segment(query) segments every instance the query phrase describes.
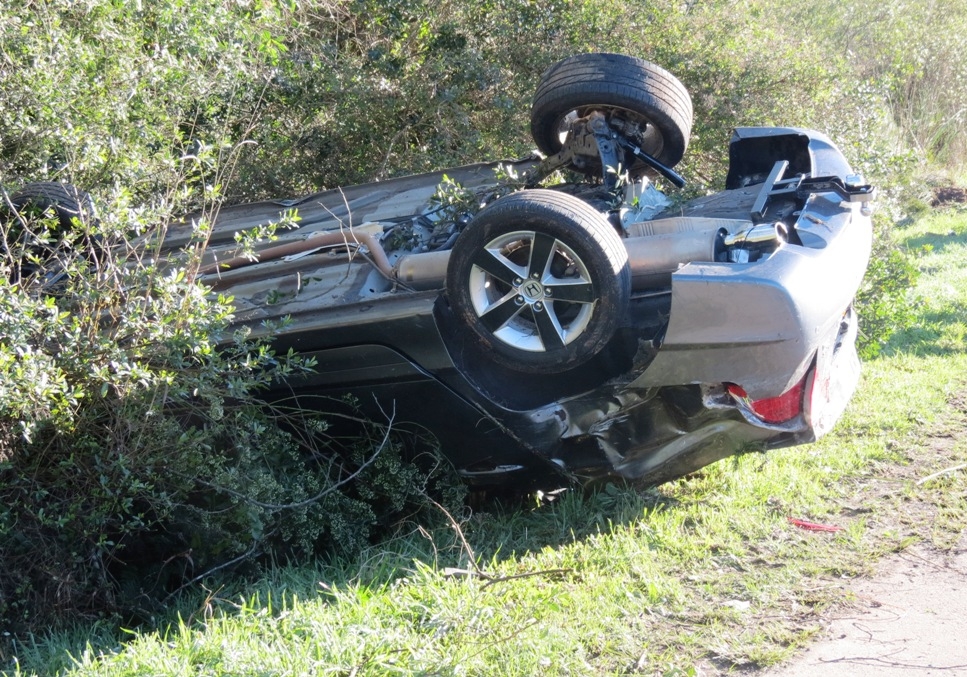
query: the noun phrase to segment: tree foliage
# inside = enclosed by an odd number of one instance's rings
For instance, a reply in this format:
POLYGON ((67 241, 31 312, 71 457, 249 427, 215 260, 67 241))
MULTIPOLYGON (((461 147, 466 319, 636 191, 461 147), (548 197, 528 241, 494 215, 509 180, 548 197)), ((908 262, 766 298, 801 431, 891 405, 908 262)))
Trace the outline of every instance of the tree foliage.
POLYGON ((291 194, 492 157, 522 155, 534 145, 526 134, 530 98, 542 70, 562 57, 581 51, 616 51, 643 56, 663 65, 683 80, 695 99, 694 139, 684 169, 713 186, 722 179, 722 147, 733 125, 809 125, 831 133, 857 161, 914 148, 933 160, 963 160, 965 32, 939 29, 945 21, 967 23, 960 10, 949 11, 928 0, 877 7, 851 1, 834 13, 820 3, 739 2, 723 0, 687 3, 658 0, 644 4, 580 0, 539 3, 528 0, 457 1, 331 0, 316 3, 256 2, 129 3, 60 1, 13 6, 0 20, 5 67, 0 72, 5 117, 0 122, 0 171, 4 176, 35 180, 57 178, 95 189, 122 184, 143 200, 163 194, 200 146, 219 148, 215 163, 195 178, 220 185, 232 200, 291 194), (862 125, 864 137, 854 150, 853 135, 862 125))

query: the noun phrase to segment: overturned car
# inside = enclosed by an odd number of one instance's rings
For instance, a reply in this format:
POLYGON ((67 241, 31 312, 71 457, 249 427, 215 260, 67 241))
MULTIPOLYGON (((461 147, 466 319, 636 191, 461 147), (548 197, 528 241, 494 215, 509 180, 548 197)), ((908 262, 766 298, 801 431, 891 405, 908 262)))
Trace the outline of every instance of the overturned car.
MULTIPOLYGON (((510 162, 485 163, 317 193, 301 199, 223 207, 211 224, 201 281, 236 298, 238 325, 258 334, 280 319, 288 318, 274 345, 316 358, 316 373, 284 384, 275 395, 305 408, 326 407, 329 396, 350 394, 375 413, 394 409, 396 421, 422 425, 435 434, 448 461, 473 485, 549 486, 571 481, 587 484, 616 477, 656 485, 743 450, 781 447, 811 441, 828 431, 841 414, 857 383, 856 320, 851 303, 866 268, 871 246, 870 200, 874 196, 829 139, 814 131, 784 128, 737 128, 729 146, 729 171, 723 192, 675 203, 655 188, 654 179, 680 186, 685 182, 673 169, 686 151, 692 120, 691 100, 683 85, 664 69, 635 57, 584 53, 558 63, 544 74, 534 97, 531 132, 542 155, 510 162), (297 226, 241 256, 235 236, 298 213, 297 226)), ((196 237, 191 219, 166 234, 163 250, 173 257, 196 237)))

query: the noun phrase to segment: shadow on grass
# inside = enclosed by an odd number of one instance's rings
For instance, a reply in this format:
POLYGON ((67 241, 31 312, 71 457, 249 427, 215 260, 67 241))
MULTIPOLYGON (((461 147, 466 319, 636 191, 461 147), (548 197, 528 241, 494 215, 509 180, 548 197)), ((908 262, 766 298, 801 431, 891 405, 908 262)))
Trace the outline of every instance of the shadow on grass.
POLYGON ((880 353, 884 356, 892 356, 900 354, 907 354, 936 357, 962 354, 967 352, 967 324, 967 302, 953 302, 941 311, 923 314, 916 326, 898 332, 890 337, 880 353))
POLYGON ((967 245, 967 231, 960 233, 951 230, 947 232, 941 233, 928 232, 916 237, 910 238, 904 242, 904 246, 911 251, 916 252, 923 250, 928 250, 932 252, 939 253, 943 252, 947 247, 955 245, 960 246, 967 245))
POLYGON ((368 548, 357 557, 336 557, 309 562, 268 561, 257 571, 229 571, 210 578, 173 598, 167 610, 149 620, 114 623, 108 620, 78 625, 75 631, 31 639, 12 647, 0 647, 0 658, 10 650, 28 675, 33 670, 67 670, 75 664, 70 656, 108 654, 120 651, 128 640, 135 641, 140 633, 176 634, 180 628, 203 624, 213 616, 230 616, 253 612, 275 614, 284 612, 288 600, 329 599, 334 605, 342 602, 335 592, 357 589, 384 590, 423 568, 461 572, 486 571, 496 563, 548 548, 559 549, 677 507, 680 501, 655 489, 640 490, 627 486, 607 485, 592 491, 566 489, 548 494, 508 494, 480 501, 462 515, 452 516, 441 510, 429 519, 401 522, 397 533, 368 548), (121 626, 138 632, 120 631, 121 626))
POLYGON ((528 552, 535 552, 547 547, 560 548, 605 532, 616 526, 631 524, 647 516, 675 509, 680 502, 675 498, 664 494, 658 489, 637 490, 629 486, 609 484, 594 490, 567 490, 558 494, 541 498, 532 495, 523 499, 503 500, 493 505, 491 514, 478 512, 476 525, 471 518, 468 540, 471 547, 486 559, 504 560, 528 552))
POLYGON ((447 568, 471 571, 549 548, 558 549, 677 508, 680 502, 656 488, 641 490, 630 486, 609 484, 592 490, 564 489, 548 493, 506 493, 477 502, 462 515, 454 516, 441 512, 435 526, 404 524, 397 536, 376 544, 360 557, 332 560, 322 567, 327 586, 343 588, 359 585, 381 588, 412 572, 417 565, 424 565, 440 570, 447 568))

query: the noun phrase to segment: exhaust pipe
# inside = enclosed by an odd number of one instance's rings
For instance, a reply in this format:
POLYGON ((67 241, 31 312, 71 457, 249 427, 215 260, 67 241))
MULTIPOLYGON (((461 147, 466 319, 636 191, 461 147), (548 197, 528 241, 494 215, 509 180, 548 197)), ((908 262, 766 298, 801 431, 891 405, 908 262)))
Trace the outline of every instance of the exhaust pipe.
POLYGON ((719 255, 724 251, 724 241, 729 231, 719 226, 703 230, 629 238, 624 241, 627 250, 632 277, 632 289, 644 289, 670 285, 671 274, 685 264, 693 261, 712 262, 720 259, 719 255))
MULTIPOLYGON (((686 263, 724 261, 742 250, 765 250, 787 240, 786 228, 780 223, 753 225, 748 221, 727 219, 674 217, 669 219, 631 223, 627 229, 629 237, 624 240, 632 276, 632 288, 638 290, 667 286, 674 272, 686 263)), ((374 264, 384 276, 416 291, 434 290, 444 288, 450 250, 403 255, 392 266, 377 238, 378 224, 368 224, 353 229, 318 234, 306 239, 266 248, 258 252, 255 259, 240 257, 222 261, 212 261, 199 270, 202 275, 226 274, 227 278, 235 278, 231 271, 263 261, 303 255, 328 247, 366 248, 374 264)))
MULTIPOLYGON (((644 289, 665 286, 670 283, 671 274, 684 264, 694 261, 710 262, 724 259, 726 240, 730 233, 751 228, 750 221, 712 218, 705 219, 677 217, 630 224, 627 230, 630 237, 623 240, 627 250, 632 276, 632 289, 644 289)), ((450 251, 403 255, 394 265, 394 278, 413 290, 429 290, 443 288, 450 251)))
POLYGON ((727 247, 745 247, 761 249, 763 245, 771 246, 788 241, 788 230, 782 222, 759 224, 726 237, 723 244, 727 247))

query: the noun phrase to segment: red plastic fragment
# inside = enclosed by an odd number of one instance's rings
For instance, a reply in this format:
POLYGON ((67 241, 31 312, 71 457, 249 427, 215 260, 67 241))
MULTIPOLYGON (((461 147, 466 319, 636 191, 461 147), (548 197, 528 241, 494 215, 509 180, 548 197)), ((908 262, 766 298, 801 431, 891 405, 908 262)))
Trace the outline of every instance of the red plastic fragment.
POLYGON ((787 517, 787 521, 791 524, 800 528, 813 531, 834 532, 842 531, 845 528, 839 526, 814 523, 791 517, 787 517))

